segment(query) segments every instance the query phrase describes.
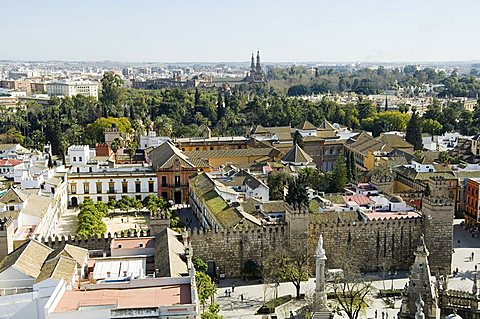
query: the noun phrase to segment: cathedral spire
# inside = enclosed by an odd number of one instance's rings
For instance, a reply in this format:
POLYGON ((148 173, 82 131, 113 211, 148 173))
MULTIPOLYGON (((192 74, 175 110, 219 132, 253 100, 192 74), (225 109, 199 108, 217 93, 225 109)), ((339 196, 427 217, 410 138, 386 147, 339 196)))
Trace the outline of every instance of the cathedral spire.
POLYGON ((254 54, 252 51, 251 61, 251 65, 250 67, 252 72, 256 71, 255 70, 255 61, 254 54))
POLYGON ((257 51, 256 64, 256 68, 257 72, 261 72, 260 57, 259 50, 257 51))

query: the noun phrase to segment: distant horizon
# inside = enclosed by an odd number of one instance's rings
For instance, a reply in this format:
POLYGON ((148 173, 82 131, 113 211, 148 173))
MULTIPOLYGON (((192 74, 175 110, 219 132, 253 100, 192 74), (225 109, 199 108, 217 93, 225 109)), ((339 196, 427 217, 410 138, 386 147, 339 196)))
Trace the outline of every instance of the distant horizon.
POLYGON ((200 61, 218 63, 248 61, 252 51, 261 50, 262 60, 268 63, 298 63, 306 61, 318 61, 326 63, 392 63, 432 61, 475 61, 480 59, 480 42, 476 41, 480 23, 477 14, 480 10, 480 2, 476 0, 403 0, 393 1, 371 0, 358 1, 298 0, 294 2, 285 0, 248 0, 226 3, 220 0, 190 1, 145 0, 137 2, 126 0, 87 0, 74 2, 57 0, 43 1, 25 0, 4 2, 2 6, 0 58, 5 60, 38 61, 165 61, 155 63, 183 63, 180 61, 200 61))
MULTIPOLYGON (((250 60, 224 61, 179 61, 157 61, 111 60, 78 60, 56 59, 37 60, 35 59, 4 59, 0 58, 0 62, 40 63, 54 62, 65 63, 107 63, 130 64, 250 64, 250 60)), ((261 61, 262 64, 331 64, 406 64, 453 64, 457 63, 464 64, 471 64, 480 63, 480 59, 476 60, 429 60, 419 61, 415 60, 395 61, 384 61, 380 60, 376 61, 364 61, 360 60, 352 61, 324 61, 320 60, 302 61, 261 61)))

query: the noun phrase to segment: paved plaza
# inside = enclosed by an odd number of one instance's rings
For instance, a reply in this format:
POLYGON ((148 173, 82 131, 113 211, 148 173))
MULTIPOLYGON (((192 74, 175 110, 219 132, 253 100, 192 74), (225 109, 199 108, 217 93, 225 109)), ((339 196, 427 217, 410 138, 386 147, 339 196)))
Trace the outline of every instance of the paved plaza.
MULTIPOLYGON (((117 210, 112 216, 103 218, 103 220, 107 227, 107 232, 113 233, 131 229, 146 230, 149 228, 149 216, 148 212, 136 213, 124 213, 120 214, 117 210)), ((57 236, 75 235, 78 224, 78 215, 81 209, 77 208, 75 209, 68 209, 60 218, 58 226, 57 236)))
MULTIPOLYGON (((222 280, 219 285, 216 296, 216 302, 220 305, 221 309, 220 314, 227 318, 262 318, 262 315, 255 315, 255 313, 260 307, 264 300, 268 300, 273 298, 275 291, 274 287, 261 284, 257 282, 246 282, 239 280, 222 280), (229 297, 225 297, 225 290, 232 290, 231 284, 235 283, 235 288, 229 297)), ((471 234, 462 228, 460 224, 462 220, 454 220, 454 251, 452 265, 452 269, 458 268, 459 273, 456 277, 450 276, 448 283, 448 289, 464 290, 471 291, 473 283, 472 280, 476 264, 480 267, 480 238, 472 238, 471 234), (469 257, 473 251, 474 255, 474 260, 470 261, 469 257)), ((395 308, 390 308, 382 299, 376 298, 371 298, 369 307, 365 313, 361 314, 360 318, 375 318, 375 311, 377 311, 377 318, 382 318, 382 311, 385 315, 385 319, 391 319, 396 318, 401 302, 400 298, 395 299, 395 308)), ((371 274, 376 276, 380 279, 373 282, 375 295, 378 289, 391 288, 399 289, 403 288, 408 281, 408 274, 405 272, 400 272, 393 278, 388 275, 382 280, 382 274, 371 274)), ((290 310, 295 314, 297 310, 306 303, 298 300, 288 304, 279 314, 277 312, 278 318, 290 318, 290 310)), ((295 288, 292 283, 281 283, 278 288, 278 296, 289 295, 295 296, 295 288)), ((313 293, 315 285, 314 278, 312 278, 302 284, 301 292, 310 297, 313 293)), ((346 318, 343 316, 336 314, 334 318, 346 318)))

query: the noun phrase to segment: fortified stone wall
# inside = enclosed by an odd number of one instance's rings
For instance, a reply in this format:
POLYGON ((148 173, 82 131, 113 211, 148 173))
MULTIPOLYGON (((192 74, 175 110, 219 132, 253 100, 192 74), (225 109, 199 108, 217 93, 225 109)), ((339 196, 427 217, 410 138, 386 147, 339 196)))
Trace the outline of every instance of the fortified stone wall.
POLYGON ((94 236, 90 236, 86 238, 75 236, 70 236, 52 237, 44 238, 44 237, 37 239, 42 243, 53 249, 57 249, 62 248, 67 244, 73 245, 87 249, 91 251, 101 251, 105 252, 108 257, 110 255, 111 247, 111 243, 114 238, 148 237, 150 236, 150 231, 133 231, 128 234, 114 234, 108 233, 108 235, 94 236))
POLYGON ((274 250, 284 244, 287 237, 287 231, 285 227, 259 227, 247 229, 214 231, 215 230, 191 230, 189 234, 190 240, 193 250, 193 255, 201 258, 207 262, 214 262, 220 274, 224 274, 228 278, 237 277, 241 276, 245 264, 248 260, 252 260, 261 268, 263 260, 271 250, 274 250))
POLYGON ((251 259, 261 266, 264 258, 270 251, 275 250, 278 244, 287 243, 295 247, 307 246, 307 253, 313 257, 319 236, 323 234, 327 260, 327 268, 341 268, 345 262, 353 263, 362 271, 408 270, 414 260, 414 251, 419 244, 421 235, 425 233, 425 240, 430 253, 430 261, 432 272, 449 273, 451 264, 453 209, 445 199, 429 198, 424 200, 424 207, 422 215, 418 217, 362 221, 347 223, 338 222, 314 223, 310 221, 312 215, 303 209, 287 210, 286 226, 276 228, 272 227, 233 231, 203 231, 195 230, 189 235, 194 250, 194 254, 208 262, 214 262, 221 273, 230 278, 240 276, 245 262, 251 259))
POLYGON ((373 271, 408 270, 414 259, 414 251, 418 245, 422 231, 422 218, 406 218, 404 219, 390 219, 351 223, 309 224, 308 243, 309 251, 314 252, 320 234, 322 234, 327 258, 327 268, 344 268, 343 264, 347 262, 357 266, 360 271, 373 271))

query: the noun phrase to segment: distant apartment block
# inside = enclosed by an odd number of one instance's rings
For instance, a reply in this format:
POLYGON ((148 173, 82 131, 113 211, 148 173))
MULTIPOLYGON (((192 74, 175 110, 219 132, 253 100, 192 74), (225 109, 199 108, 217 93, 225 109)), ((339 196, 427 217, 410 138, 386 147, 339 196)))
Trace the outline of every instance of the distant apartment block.
POLYGON ((48 95, 62 96, 73 96, 77 95, 90 96, 98 98, 98 82, 79 80, 60 80, 58 81, 54 81, 47 83, 46 88, 48 95))

